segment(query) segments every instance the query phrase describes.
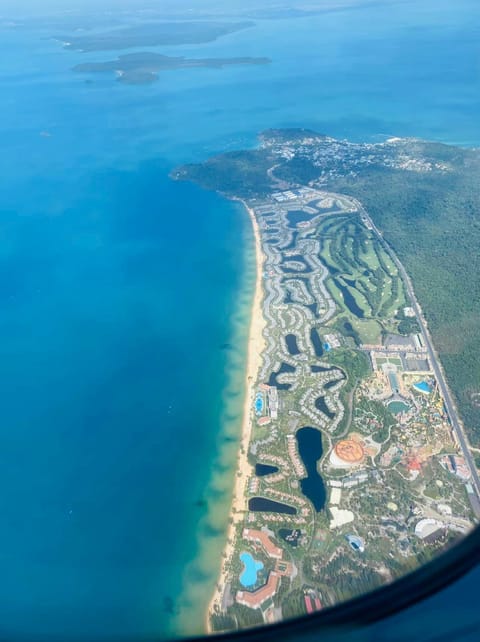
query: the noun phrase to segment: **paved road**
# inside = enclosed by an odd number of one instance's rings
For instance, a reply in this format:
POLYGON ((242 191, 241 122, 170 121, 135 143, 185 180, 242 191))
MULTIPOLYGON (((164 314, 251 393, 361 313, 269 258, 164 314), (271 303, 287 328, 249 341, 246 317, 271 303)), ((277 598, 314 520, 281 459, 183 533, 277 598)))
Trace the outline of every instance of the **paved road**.
MULTIPOLYGON (((453 429, 456 435, 464 457, 471 472, 471 482, 478 497, 480 498, 480 479, 468 442, 464 429, 458 417, 458 413, 450 391, 446 383, 445 377, 433 344, 420 306, 418 302, 410 279, 405 269, 395 253, 385 240, 369 215, 358 200, 352 198, 361 213, 393 260, 404 282, 413 307, 416 313, 430 361, 444 400, 445 406, 453 429)), ((478 509, 475 504, 473 509, 478 509)))

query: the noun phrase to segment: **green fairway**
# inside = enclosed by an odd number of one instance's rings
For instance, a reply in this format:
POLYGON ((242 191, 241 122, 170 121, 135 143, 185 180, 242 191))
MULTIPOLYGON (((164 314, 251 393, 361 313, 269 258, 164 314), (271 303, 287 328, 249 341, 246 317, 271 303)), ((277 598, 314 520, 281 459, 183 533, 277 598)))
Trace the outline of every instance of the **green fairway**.
POLYGON ((354 328, 357 332, 363 344, 370 344, 381 345, 381 333, 382 327, 380 323, 373 319, 368 319, 362 320, 356 319, 352 319, 351 322, 354 328))
POLYGON ((382 322, 386 322, 390 331, 393 317, 400 308, 406 304, 404 285, 392 260, 372 231, 367 229, 359 219, 357 215, 339 216, 332 215, 324 219, 318 226, 317 235, 321 243, 320 257, 330 272, 330 277, 327 282, 330 291, 339 307, 339 315, 349 315, 362 341, 375 344, 380 341, 382 322))

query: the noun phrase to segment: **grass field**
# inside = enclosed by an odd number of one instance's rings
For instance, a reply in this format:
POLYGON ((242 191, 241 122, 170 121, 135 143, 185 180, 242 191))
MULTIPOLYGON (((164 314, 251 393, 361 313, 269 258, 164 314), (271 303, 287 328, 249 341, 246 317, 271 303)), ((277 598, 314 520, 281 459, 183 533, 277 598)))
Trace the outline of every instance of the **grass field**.
POLYGON ((405 290, 396 267, 373 233, 364 226, 355 214, 345 216, 333 215, 322 220, 317 229, 317 235, 321 244, 320 257, 330 271, 327 286, 338 307, 339 315, 348 317, 352 325, 363 343, 380 343, 382 328, 386 323, 391 331, 391 320, 399 309, 406 305, 405 290))
POLYGON ((380 323, 373 319, 368 319, 362 320, 356 319, 352 319, 351 322, 354 328, 358 333, 363 344, 381 344, 381 335, 382 327, 380 323))

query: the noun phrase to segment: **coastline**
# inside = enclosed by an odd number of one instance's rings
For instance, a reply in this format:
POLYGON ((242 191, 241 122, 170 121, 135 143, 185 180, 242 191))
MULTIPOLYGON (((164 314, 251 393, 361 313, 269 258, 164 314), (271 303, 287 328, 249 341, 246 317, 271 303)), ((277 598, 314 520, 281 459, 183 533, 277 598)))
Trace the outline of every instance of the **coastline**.
POLYGON ((245 201, 237 199, 242 203, 250 218, 254 234, 255 246, 256 270, 255 291, 251 311, 251 315, 248 339, 248 349, 245 379, 245 396, 243 408, 242 429, 237 461, 230 514, 230 521, 227 533, 227 540, 221 556, 221 568, 214 592, 205 615, 205 631, 211 634, 210 617, 216 607, 220 607, 228 578, 227 564, 234 552, 234 542, 237 525, 244 520, 245 504, 245 489, 251 470, 251 466, 248 461, 248 452, 252 429, 252 406, 255 386, 265 344, 263 333, 265 323, 262 307, 263 296, 262 277, 262 272, 264 257, 261 247, 260 231, 254 212, 245 201))

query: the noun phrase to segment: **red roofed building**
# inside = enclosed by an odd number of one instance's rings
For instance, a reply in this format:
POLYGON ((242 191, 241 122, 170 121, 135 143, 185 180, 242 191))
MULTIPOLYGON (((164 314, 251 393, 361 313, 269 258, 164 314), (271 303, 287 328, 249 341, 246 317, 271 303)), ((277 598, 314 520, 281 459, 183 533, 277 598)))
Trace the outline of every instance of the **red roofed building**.
POLYGON ((311 600, 309 595, 304 595, 304 600, 308 615, 309 614, 313 612, 313 608, 311 600))
POLYGON ((269 575, 267 583, 255 591, 254 592, 246 591, 237 591, 236 598, 237 603, 241 604, 253 609, 260 608, 261 605, 270 598, 274 596, 277 590, 280 578, 273 570, 269 575))
POLYGON ((266 554, 270 557, 276 559, 282 559, 283 555, 283 549, 275 545, 271 540, 266 532, 259 530, 245 528, 243 531, 242 536, 245 540, 261 545, 266 554))

